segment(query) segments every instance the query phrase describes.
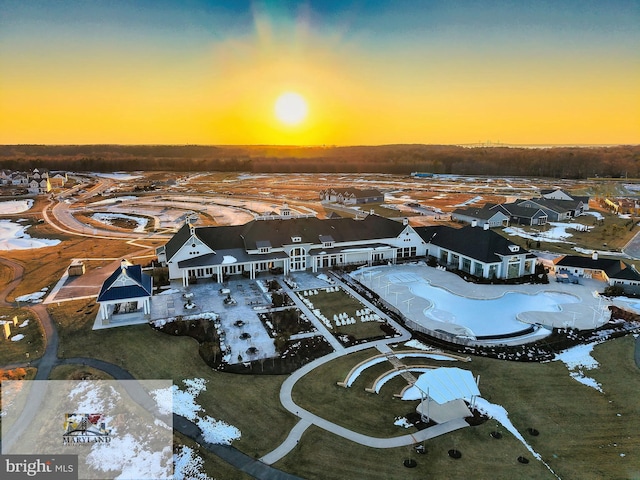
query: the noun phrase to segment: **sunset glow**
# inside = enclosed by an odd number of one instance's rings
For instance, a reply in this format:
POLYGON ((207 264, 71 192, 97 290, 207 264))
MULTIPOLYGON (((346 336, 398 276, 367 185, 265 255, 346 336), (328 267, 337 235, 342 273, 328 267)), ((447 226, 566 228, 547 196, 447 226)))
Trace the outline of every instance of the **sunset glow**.
POLYGON ((0 2, 0 143, 97 143, 304 144, 335 145, 413 143, 605 144, 640 143, 640 9, 635 2, 480 2, 382 2, 321 2, 317 5, 282 2, 195 2, 186 7, 180 2, 91 2, 81 7, 73 2, 0 2), (274 112, 274 101, 285 92, 298 92, 308 110, 290 117, 274 112))
POLYGON ((286 92, 277 98, 274 109, 276 117, 284 124, 293 126, 301 123, 307 115, 308 110, 306 102, 302 96, 294 92, 286 92))

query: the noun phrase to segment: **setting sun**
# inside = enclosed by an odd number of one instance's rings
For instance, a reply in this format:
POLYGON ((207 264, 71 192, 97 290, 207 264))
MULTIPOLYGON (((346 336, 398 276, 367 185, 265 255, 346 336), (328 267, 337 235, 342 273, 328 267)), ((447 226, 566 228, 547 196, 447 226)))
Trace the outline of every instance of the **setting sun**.
POLYGON ((307 104, 304 98, 300 94, 292 92, 287 92, 279 96, 275 104, 275 114, 278 120, 284 124, 293 126, 301 123, 306 118, 308 110, 307 104))

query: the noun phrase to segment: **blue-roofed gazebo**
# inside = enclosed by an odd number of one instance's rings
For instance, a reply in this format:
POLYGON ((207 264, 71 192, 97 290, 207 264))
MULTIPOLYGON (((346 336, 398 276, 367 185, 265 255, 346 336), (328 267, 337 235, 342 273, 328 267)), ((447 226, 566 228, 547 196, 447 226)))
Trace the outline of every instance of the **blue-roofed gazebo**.
POLYGON ((153 289, 153 280, 151 276, 143 273, 140 265, 134 265, 123 259, 119 268, 111 274, 103 284, 97 299, 100 306, 98 316, 103 325, 110 323, 114 315, 122 315, 124 320, 126 314, 144 314, 145 316, 150 314, 150 300, 153 289))

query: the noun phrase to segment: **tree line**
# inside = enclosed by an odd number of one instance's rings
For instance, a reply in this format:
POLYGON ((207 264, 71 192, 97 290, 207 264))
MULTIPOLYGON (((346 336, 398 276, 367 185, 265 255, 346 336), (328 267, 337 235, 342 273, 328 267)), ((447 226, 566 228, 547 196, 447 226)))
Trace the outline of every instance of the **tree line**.
POLYGON ((36 168, 84 172, 127 171, 145 170, 150 171, 214 171, 270 173, 376 173, 409 174, 416 171, 443 174, 504 176, 527 176, 581 179, 593 177, 640 178, 640 146, 524 148, 504 147, 468 147, 441 145, 403 145, 328 147, 246 146, 156 145, 0 145, 0 169, 29 170, 36 168))

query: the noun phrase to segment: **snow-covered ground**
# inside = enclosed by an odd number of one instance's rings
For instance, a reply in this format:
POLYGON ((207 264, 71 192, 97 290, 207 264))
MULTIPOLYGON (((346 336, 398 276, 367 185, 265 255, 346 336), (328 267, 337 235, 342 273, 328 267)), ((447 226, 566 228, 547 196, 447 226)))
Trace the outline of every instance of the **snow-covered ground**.
POLYGON ((128 173, 120 172, 115 172, 113 173, 93 173, 94 176, 110 179, 124 181, 134 180, 143 177, 143 175, 133 175, 128 173))
POLYGON ((120 203, 126 201, 130 201, 135 200, 139 197, 133 196, 121 196, 117 197, 109 198, 91 203, 87 206, 91 207, 109 205, 120 203))
POLYGON ((46 294, 48 290, 48 287, 44 287, 41 291, 23 295, 18 297, 16 297, 16 301, 22 302, 37 303, 43 302, 42 299, 46 294))
POLYGON ((146 218, 135 216, 119 213, 94 213, 92 216, 93 219, 106 225, 113 225, 113 220, 118 219, 130 220, 135 222, 138 224, 133 231, 138 233, 142 233, 147 225, 148 219, 146 218))
POLYGON ((233 441, 241 437, 241 432, 235 427, 226 423, 221 420, 217 420, 208 415, 203 415, 203 408, 197 403, 196 398, 201 392, 206 390, 206 380, 199 378, 182 380, 187 389, 180 390, 177 385, 173 385, 170 389, 159 389, 151 392, 156 401, 160 412, 166 414, 172 411, 176 414, 184 417, 196 423, 201 430, 205 441, 214 444, 220 444, 229 445, 233 441))
POLYGON ((570 371, 569 375, 577 381, 585 385, 593 388, 604 394, 602 386, 594 379, 585 375, 583 371, 597 369, 600 365, 591 355, 593 348, 600 342, 594 342, 589 344, 579 345, 563 351, 555 356, 554 361, 562 361, 570 371))
POLYGON ((184 446, 180 446, 179 450, 174 456, 174 480, 212 480, 203 470, 204 462, 190 447, 184 446))
POLYGON ((583 212, 584 215, 589 215, 593 216, 598 220, 600 220, 604 218, 604 217, 601 213, 597 211, 592 211, 591 210, 583 212))
POLYGON ((34 249, 58 245, 60 240, 43 239, 30 237, 26 231, 29 226, 24 226, 8 220, 0 220, 0 250, 13 250, 34 249))
POLYGON ((27 211, 33 206, 33 199, 26 199, 24 200, 20 200, 0 201, 0 215, 6 215, 20 213, 27 211))
POLYGON ((503 231, 511 236, 518 236, 527 239, 558 243, 571 243, 567 239, 573 235, 566 230, 589 230, 592 228, 582 224, 574 223, 549 222, 548 225, 552 225, 548 231, 532 232, 528 232, 519 227, 508 227, 503 229, 503 231))

